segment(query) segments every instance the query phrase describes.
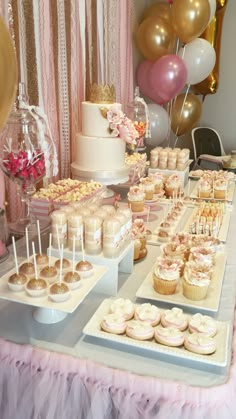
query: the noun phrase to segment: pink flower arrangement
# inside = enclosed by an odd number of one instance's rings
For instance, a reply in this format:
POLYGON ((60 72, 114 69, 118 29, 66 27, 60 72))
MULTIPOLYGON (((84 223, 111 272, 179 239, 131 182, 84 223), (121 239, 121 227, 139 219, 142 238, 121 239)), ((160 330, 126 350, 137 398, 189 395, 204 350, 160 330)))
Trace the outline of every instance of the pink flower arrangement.
POLYGON ((40 152, 40 150, 34 150, 30 155, 25 151, 20 151, 16 153, 12 152, 8 152, 8 154, 3 158, 2 163, 4 172, 10 177, 13 177, 20 180, 24 183, 32 181, 34 182, 45 175, 45 164, 44 153, 40 152))
POLYGON ((114 106, 111 106, 107 113, 107 119, 109 123, 109 127, 111 134, 115 137, 119 137, 128 143, 132 144, 136 144, 136 140, 139 136, 139 134, 134 125, 132 121, 127 117, 125 115, 122 111, 118 109, 114 106))

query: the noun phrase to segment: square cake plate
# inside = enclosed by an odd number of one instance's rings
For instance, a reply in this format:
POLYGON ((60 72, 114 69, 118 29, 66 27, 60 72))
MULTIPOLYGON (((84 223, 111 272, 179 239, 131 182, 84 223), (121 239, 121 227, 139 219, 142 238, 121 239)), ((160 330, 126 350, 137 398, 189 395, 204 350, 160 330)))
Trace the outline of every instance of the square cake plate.
MULTIPOLYGON (((80 279, 80 287, 74 290, 71 290, 69 299, 61 302, 53 302, 46 291, 44 296, 36 297, 32 297, 27 294, 25 290, 18 292, 11 291, 8 285, 8 280, 11 275, 15 273, 15 269, 13 269, 1 277, 0 284, 0 299, 1 299, 37 307, 37 309, 34 313, 34 318, 41 323, 55 323, 64 319, 69 313, 73 313, 75 309, 79 306, 88 294, 104 276, 107 271, 107 267, 103 266, 93 265, 94 269, 93 275, 91 277, 80 279)), ((57 258, 52 258, 52 265, 57 258)))
MULTIPOLYGON (((104 316, 108 314, 110 306, 114 300, 110 299, 105 299, 98 308, 83 330, 85 335, 105 341, 114 347, 114 344, 121 345, 119 347, 130 350, 134 347, 142 356, 146 356, 151 353, 155 357, 159 359, 160 355, 165 356, 167 361, 171 359, 178 363, 182 359, 186 364, 190 362, 196 369, 199 364, 205 365, 207 364, 216 367, 226 367, 228 362, 229 350, 229 324, 226 322, 216 322, 217 328, 217 333, 215 337, 217 349, 215 353, 208 355, 196 354, 185 349, 184 346, 178 347, 172 347, 163 345, 158 343, 153 339, 145 341, 139 341, 126 336, 125 334, 119 335, 108 333, 101 329, 101 322, 104 316)), ((186 331, 183 333, 187 334, 190 332, 186 331)), ((190 314, 188 318, 192 318, 190 314)), ((134 304, 137 306, 140 304, 134 304)))
POLYGON ((170 295, 163 295, 156 292, 153 287, 153 267, 145 278, 143 282, 136 292, 136 296, 143 299, 157 301, 179 306, 184 307, 188 307, 192 309, 197 310, 201 312, 208 312, 217 313, 219 306, 223 282, 226 263, 226 252, 220 252, 216 254, 216 258, 213 272, 212 277, 207 295, 205 299, 198 301, 194 301, 186 298, 183 294, 182 289, 182 285, 181 280, 175 293, 170 295))

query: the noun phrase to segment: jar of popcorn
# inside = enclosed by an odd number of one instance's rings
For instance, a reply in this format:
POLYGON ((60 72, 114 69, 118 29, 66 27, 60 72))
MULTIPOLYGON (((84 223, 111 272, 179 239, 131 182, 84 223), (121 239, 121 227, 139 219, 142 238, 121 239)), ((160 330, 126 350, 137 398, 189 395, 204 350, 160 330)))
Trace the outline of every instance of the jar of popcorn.
POLYGON ((158 168, 158 160, 159 158, 158 151, 157 149, 153 149, 152 151, 151 149, 150 156, 150 167, 153 168, 158 168))
POLYGON ((73 240, 75 237, 75 249, 77 250, 81 250, 82 246, 83 234, 83 219, 81 215, 76 213, 75 213, 68 215, 68 246, 70 250, 73 250, 73 240))
POLYGON ((91 216, 87 216, 84 220, 85 236, 85 249, 86 253, 91 254, 97 254, 101 253, 102 249, 102 225, 103 221, 102 218, 95 215, 89 215, 91 216))
POLYGON ((128 242, 129 242, 131 238, 132 224, 132 212, 130 208, 128 207, 119 208, 118 209, 116 213, 117 215, 121 214, 125 216, 126 220, 125 229, 125 241, 128 242))
POLYGON ((56 210, 51 213, 52 231, 52 246, 59 249, 59 247, 63 244, 65 248, 67 245, 67 214, 61 209, 57 210, 56 210))
POLYGON ((120 252, 121 248, 121 224, 117 217, 111 217, 103 221, 103 255, 108 258, 114 258, 118 256, 120 252))
POLYGON ((163 170, 163 169, 167 169, 168 153, 169 152, 165 149, 163 149, 160 151, 159 158, 159 165, 158 163, 159 168, 163 170))
POLYGON ((126 241, 126 217, 125 215, 121 213, 117 213, 114 218, 115 219, 119 221, 120 225, 120 248, 124 248, 126 241))

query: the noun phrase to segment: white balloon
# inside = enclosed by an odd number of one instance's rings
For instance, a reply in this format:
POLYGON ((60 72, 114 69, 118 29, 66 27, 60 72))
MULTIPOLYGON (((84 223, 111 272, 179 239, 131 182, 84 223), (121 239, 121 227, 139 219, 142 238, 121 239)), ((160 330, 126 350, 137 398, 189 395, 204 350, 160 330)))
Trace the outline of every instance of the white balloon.
POLYGON ((215 50, 211 44, 206 40, 201 38, 197 38, 187 44, 179 50, 178 55, 182 58, 186 65, 188 74, 186 83, 192 85, 199 83, 205 79, 209 75, 213 69, 215 65, 216 59, 216 54, 215 50))
POLYGON ((148 107, 149 119, 150 126, 151 138, 147 138, 146 141, 147 144, 153 146, 157 146, 163 142, 167 137, 169 132, 170 126, 170 121, 169 116, 166 110, 161 106, 157 104, 148 104, 147 107, 148 107))
POLYGON ((210 9, 210 17, 208 23, 210 23, 215 14, 216 10, 216 0, 207 0, 209 1, 210 9))

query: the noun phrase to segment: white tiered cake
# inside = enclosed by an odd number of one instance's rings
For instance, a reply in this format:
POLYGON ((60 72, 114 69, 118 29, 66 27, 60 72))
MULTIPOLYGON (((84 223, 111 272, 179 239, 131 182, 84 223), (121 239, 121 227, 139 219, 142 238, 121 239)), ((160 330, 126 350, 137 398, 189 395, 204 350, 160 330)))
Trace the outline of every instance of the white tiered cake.
POLYGON ((137 134, 131 122, 123 113, 121 109, 121 104, 114 102, 115 93, 113 86, 103 86, 93 85, 91 89, 91 101, 82 102, 82 132, 76 135, 75 160, 71 165, 73 178, 88 178, 100 181, 106 184, 122 183, 128 180, 129 167, 125 163, 125 154, 126 142, 132 142, 137 134))

